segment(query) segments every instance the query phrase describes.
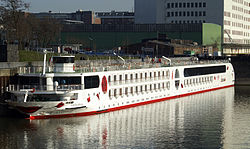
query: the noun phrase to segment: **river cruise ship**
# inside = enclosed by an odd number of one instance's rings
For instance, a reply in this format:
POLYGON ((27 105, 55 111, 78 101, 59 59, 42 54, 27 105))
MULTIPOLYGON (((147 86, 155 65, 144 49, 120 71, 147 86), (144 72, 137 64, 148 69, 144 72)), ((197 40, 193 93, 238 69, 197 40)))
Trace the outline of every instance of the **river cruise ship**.
POLYGON ((187 58, 183 60, 180 59, 175 61, 171 59, 164 57, 158 62, 154 61, 126 63, 113 64, 105 63, 98 66, 87 66, 74 63, 74 56, 54 56, 51 60, 50 66, 44 60, 44 66, 40 68, 30 67, 20 67, 19 70, 17 83, 9 86, 10 99, 6 100, 8 106, 24 114, 31 119, 58 118, 62 117, 85 116, 97 114, 148 104, 191 95, 220 89, 234 86, 235 76, 233 67, 229 60, 203 61, 196 58, 187 58))

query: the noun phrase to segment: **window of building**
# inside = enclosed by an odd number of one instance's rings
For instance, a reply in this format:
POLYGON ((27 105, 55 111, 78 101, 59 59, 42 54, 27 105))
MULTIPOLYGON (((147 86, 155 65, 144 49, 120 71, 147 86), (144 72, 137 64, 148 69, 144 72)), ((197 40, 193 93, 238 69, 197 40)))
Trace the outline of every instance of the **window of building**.
POLYGON ((200 7, 202 7, 202 3, 200 1, 199 6, 200 7))
POLYGON ((171 3, 171 8, 174 8, 174 3, 171 3))
POLYGON ((204 1, 203 6, 204 7, 206 7, 206 3, 204 1))
POLYGON ((175 8, 178 8, 178 3, 175 3, 175 8))
POLYGON ((199 12, 199 16, 202 16, 202 12, 200 10, 199 12))
POLYGON ((174 16, 174 12, 171 12, 171 16, 174 16))
POLYGON ((186 12, 184 10, 183 15, 184 16, 186 16, 186 12))
POLYGON ((190 6, 190 3, 187 3, 187 8, 191 7, 190 6))
POLYGON ((167 8, 170 8, 170 3, 168 3, 167 6, 167 8))
POLYGON ((167 12, 167 17, 170 17, 170 12, 167 12))
POLYGON ((183 8, 186 8, 186 3, 183 3, 183 8))
POLYGON ((179 8, 182 8, 182 3, 179 3, 179 8))
POLYGON ((188 10, 187 15, 188 16, 190 16, 190 12, 188 10))
POLYGON ((192 10, 191 15, 192 16, 194 16, 194 12, 192 10))
POLYGON ((182 12, 180 10, 179 15, 180 16, 182 16, 182 12))
POLYGON ((194 3, 191 3, 191 8, 195 7, 194 6, 194 3))
POLYGON ((198 16, 198 12, 196 10, 195 12, 195 16, 198 16))
POLYGON ((178 12, 175 12, 175 16, 178 16, 178 12))
POLYGON ((198 7, 198 3, 196 1, 195 5, 196 9, 198 7))
POLYGON ((203 16, 206 16, 206 11, 203 11, 203 16))

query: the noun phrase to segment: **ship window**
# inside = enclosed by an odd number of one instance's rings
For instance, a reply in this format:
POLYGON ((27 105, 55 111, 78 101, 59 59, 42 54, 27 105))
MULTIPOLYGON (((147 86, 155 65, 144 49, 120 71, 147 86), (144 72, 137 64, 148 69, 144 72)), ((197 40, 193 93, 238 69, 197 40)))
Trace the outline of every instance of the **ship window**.
POLYGON ((128 80, 128 76, 129 75, 125 74, 125 81, 128 80))
POLYGON ((160 70, 158 73, 158 77, 162 76, 160 74, 160 70))
POLYGON ((160 83, 158 83, 158 89, 160 89, 160 83))
POLYGON ((154 77, 156 77, 156 72, 154 72, 154 77))
POLYGON ((175 86, 177 90, 178 90, 180 82, 178 79, 176 82, 175 80, 175 86))
POLYGON ((84 87, 85 89, 98 88, 100 83, 99 76, 85 76, 84 79, 84 87))
POLYGON ((169 91, 170 87, 170 82, 168 80, 167 84, 167 88, 169 91))
POLYGON ((120 75, 119 78, 120 81, 122 81, 122 75, 120 75))
POLYGON ((204 67, 186 68, 184 70, 184 76, 187 77, 202 75, 205 75, 218 73, 222 73, 226 72, 226 66, 224 65, 220 66, 216 66, 204 67))
POLYGON ((74 57, 53 57, 53 63, 74 63, 74 57))
MULTIPOLYGON (((53 80, 53 82, 57 81, 59 85, 66 85, 79 84, 77 85, 81 84, 81 77, 54 77, 53 80)), ((98 79, 99 81, 99 78, 97 75, 98 79)))
POLYGON ((128 87, 126 87, 125 90, 125 94, 128 95, 128 87))
POLYGON ((147 91, 147 85, 145 85, 145 91, 147 91))
POLYGON ((20 86, 21 85, 45 85, 46 83, 46 79, 44 78, 36 77, 32 77, 28 76, 30 77, 23 76, 19 76, 18 78, 20 86), (42 84, 40 84, 40 79, 42 79, 42 83, 41 81, 42 84))
POLYGON ((145 73, 145 79, 147 79, 147 73, 145 73))
POLYGON ((112 81, 111 80, 111 76, 108 76, 108 82, 112 81))
POLYGON ((152 73, 150 71, 150 78, 152 78, 152 73))
POLYGON ((163 70, 162 72, 162 76, 166 75, 165 74, 163 70))
POLYGON ((122 88, 120 88, 120 96, 122 96, 122 88))
POLYGON ((133 87, 130 88, 131 94, 133 94, 133 87))
POLYGON ((143 73, 140 73, 140 77, 142 80, 143 77, 143 73))
POLYGON ((138 92, 138 86, 136 86, 135 91, 137 94, 138 92))
POLYGON ((114 89, 114 95, 116 98, 117 94, 117 89, 114 89))
POLYGON ((176 68, 175 74, 175 78, 179 78, 180 77, 179 72, 178 68, 177 70, 176 68))
POLYGON ((154 84, 154 90, 156 90, 156 84, 154 84))
POLYGON ((138 78, 138 74, 136 72, 135 77, 136 81, 138 78))
POLYGON ((133 80, 133 74, 131 74, 130 77, 131 80, 133 80))
POLYGON ((169 79, 170 75, 170 73, 168 69, 166 72, 167 79, 169 79))
POLYGON ((116 75, 114 75, 114 83, 116 80, 116 75))
POLYGON ((152 90, 152 85, 150 83, 150 90, 152 90))
POLYGON ((111 90, 109 90, 109 97, 111 97, 111 90))
POLYGON ((140 86, 140 91, 143 92, 143 86, 140 86))
POLYGON ((164 89, 165 88, 165 84, 163 82, 162 84, 162 88, 164 89))

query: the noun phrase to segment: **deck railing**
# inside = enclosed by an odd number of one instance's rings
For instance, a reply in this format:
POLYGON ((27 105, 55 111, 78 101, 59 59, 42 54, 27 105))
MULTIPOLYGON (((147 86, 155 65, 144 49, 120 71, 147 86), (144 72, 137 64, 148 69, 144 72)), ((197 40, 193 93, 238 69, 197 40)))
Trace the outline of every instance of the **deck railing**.
POLYGON ((52 86, 46 85, 15 85, 17 84, 13 85, 14 84, 10 85, 9 84, 8 91, 23 91, 38 92, 42 92, 47 91, 45 92, 52 91, 64 91, 81 90, 83 87, 83 85, 60 85, 56 86, 50 85, 52 86))
MULTIPOLYGON (((122 70, 141 69, 146 68, 155 68, 164 67, 181 66, 190 65, 207 64, 211 64, 226 63, 230 61, 226 60, 204 60, 200 61, 195 59, 193 60, 182 59, 178 59, 176 60, 172 60, 170 66, 170 63, 163 59, 161 63, 156 63, 151 61, 141 62, 135 62, 123 64, 105 64, 89 65, 89 66, 77 64, 74 67, 74 71, 78 73, 97 72, 111 71, 122 70)), ((25 66, 23 67, 19 67, 18 69, 18 73, 21 74, 29 74, 42 73, 43 69, 43 67, 42 66, 34 67, 25 66)), ((51 66, 46 67, 46 73, 53 73, 54 71, 54 67, 53 65, 51 66)), ((64 68, 66 67, 65 65, 64 68)))

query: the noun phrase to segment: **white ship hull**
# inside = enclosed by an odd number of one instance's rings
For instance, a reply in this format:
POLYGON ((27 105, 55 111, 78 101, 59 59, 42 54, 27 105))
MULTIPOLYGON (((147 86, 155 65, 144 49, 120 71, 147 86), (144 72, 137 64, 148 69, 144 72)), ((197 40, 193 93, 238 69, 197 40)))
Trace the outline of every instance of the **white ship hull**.
MULTIPOLYGON (((229 63, 221 63, 217 64, 204 64, 183 66, 167 67, 151 68, 113 71, 109 71, 85 73, 66 73, 62 74, 52 73, 46 74, 46 78, 68 76, 81 78, 82 89, 69 90, 61 92, 58 90, 43 92, 36 91, 27 93, 28 96, 36 95, 53 94, 53 98, 57 96, 65 100, 53 101, 33 101, 29 100, 22 102, 26 92, 22 92, 22 96, 19 97, 20 99, 16 101, 10 100, 7 101, 10 106, 15 108, 26 115, 31 119, 56 118, 78 116, 85 116, 103 113, 123 109, 129 108, 161 101, 187 96, 234 86, 234 71, 232 65, 229 63), (96 86, 92 84, 85 84, 90 79, 95 79, 96 77, 98 81, 96 86), (201 75, 197 75, 199 69, 202 71, 201 75), (209 70, 213 73, 205 72, 209 70), (203 68, 207 70, 202 70, 203 68)), ((17 96, 21 92, 11 92, 17 96)))

